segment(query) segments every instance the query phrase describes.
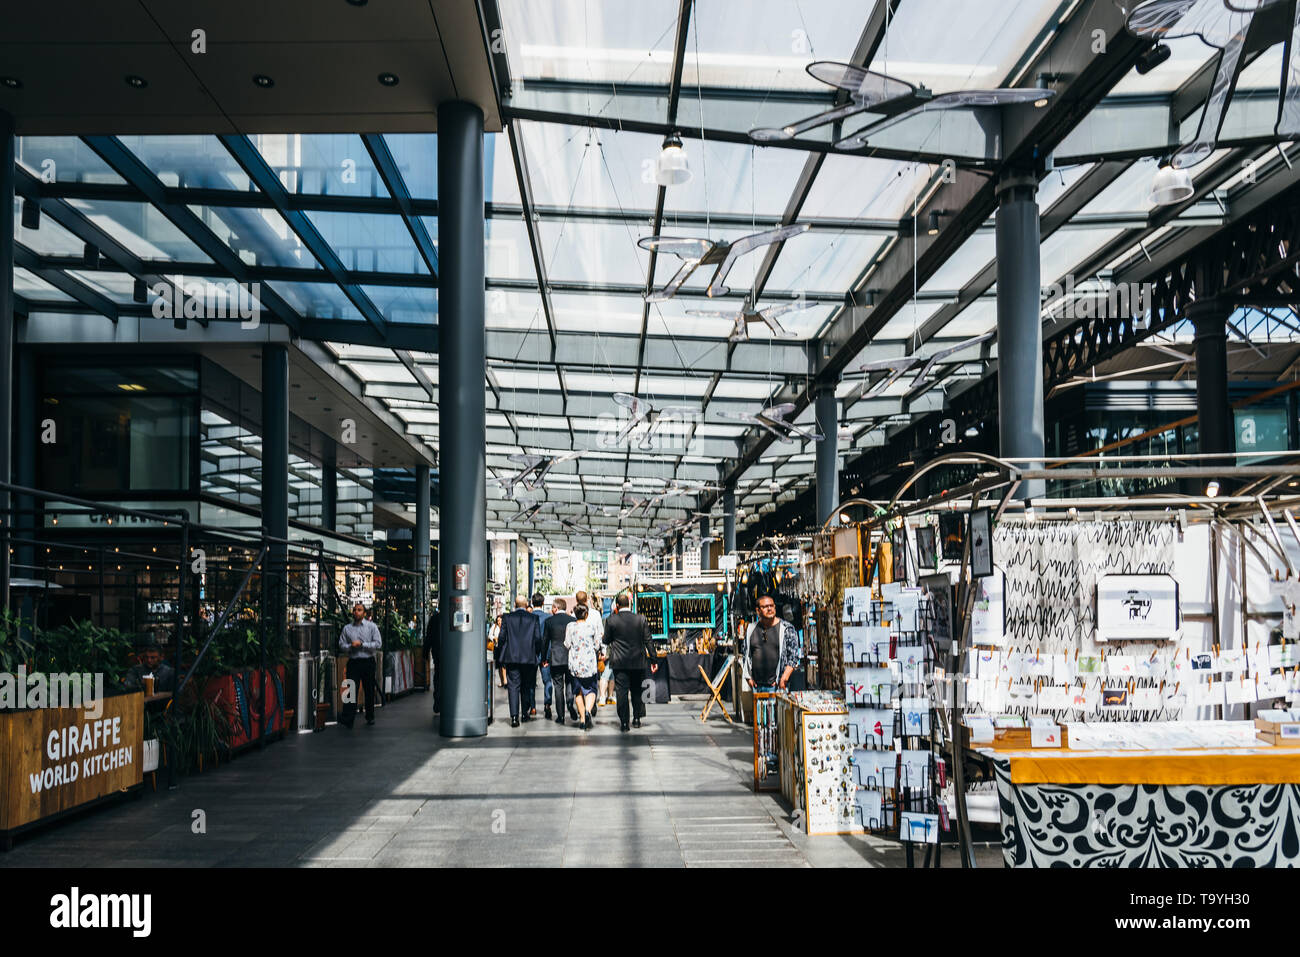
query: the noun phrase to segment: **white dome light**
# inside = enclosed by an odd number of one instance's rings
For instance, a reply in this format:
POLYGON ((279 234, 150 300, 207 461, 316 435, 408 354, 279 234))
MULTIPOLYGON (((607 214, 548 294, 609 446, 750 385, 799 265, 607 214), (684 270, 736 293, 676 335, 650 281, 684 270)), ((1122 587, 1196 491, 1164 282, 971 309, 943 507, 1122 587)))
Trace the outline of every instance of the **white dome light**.
POLYGON ((693 175, 689 167, 687 154, 683 146, 680 136, 674 133, 665 138, 660 154, 656 162, 656 182, 662 186, 682 185, 690 181, 693 175))
POLYGON ((1181 202, 1191 197, 1194 191, 1191 175, 1187 170, 1175 168, 1167 164, 1159 167, 1153 179, 1149 200, 1157 206, 1167 206, 1181 202))

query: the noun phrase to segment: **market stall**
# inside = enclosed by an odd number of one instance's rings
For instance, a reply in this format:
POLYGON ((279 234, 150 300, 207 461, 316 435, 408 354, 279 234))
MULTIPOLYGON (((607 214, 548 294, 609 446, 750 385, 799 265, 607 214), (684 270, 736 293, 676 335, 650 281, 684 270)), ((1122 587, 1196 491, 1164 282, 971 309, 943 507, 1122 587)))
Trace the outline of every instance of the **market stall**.
POLYGON ((647 673, 647 679, 655 682, 655 703, 666 703, 671 695, 712 694, 700 671, 701 667, 711 677, 721 665, 726 653, 718 647, 729 635, 729 602, 725 582, 720 578, 683 580, 651 578, 636 583, 633 592, 633 610, 645 616, 660 652, 662 667, 654 674, 647 673))

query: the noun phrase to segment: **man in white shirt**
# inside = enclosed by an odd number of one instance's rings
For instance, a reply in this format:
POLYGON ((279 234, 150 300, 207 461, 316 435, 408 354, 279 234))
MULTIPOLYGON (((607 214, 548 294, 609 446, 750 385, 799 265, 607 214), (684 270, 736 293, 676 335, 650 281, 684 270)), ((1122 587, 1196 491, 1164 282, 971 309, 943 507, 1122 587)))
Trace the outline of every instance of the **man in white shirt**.
POLYGON ((339 724, 349 729, 353 727, 357 708, 356 697, 358 690, 363 690, 365 695, 366 725, 374 725, 374 705, 376 698, 376 662, 382 648, 382 637, 377 625, 366 617, 366 608, 358 601, 353 608, 353 620, 342 628, 339 641, 340 650, 348 655, 346 678, 352 682, 350 700, 345 701, 339 724))

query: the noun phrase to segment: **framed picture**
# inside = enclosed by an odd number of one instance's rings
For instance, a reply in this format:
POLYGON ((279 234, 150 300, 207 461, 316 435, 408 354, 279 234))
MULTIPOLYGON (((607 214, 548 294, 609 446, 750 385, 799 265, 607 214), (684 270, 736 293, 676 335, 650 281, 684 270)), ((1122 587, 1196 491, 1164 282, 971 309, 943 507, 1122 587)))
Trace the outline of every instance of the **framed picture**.
POLYGON ((918 569, 937 569, 937 539, 936 532, 933 526, 922 526, 916 530, 916 537, 917 565, 918 569))
POLYGON ((908 580, 907 546, 907 531, 905 526, 892 530, 891 538, 892 576, 894 582, 904 582, 908 580))
POLYGON ((966 524, 961 515, 954 513, 944 513, 939 516, 939 530, 941 541, 941 549, 942 558, 946 561, 961 561, 963 557, 963 550, 965 538, 966 524))
POLYGON ((953 621, 953 588, 947 574, 941 573, 921 577, 918 582, 924 593, 929 599, 929 615, 931 635, 937 642, 950 641, 954 638, 953 621))
POLYGON ((969 529, 971 548, 971 575, 977 579, 993 575, 992 535, 991 530, 991 511, 986 508, 971 512, 969 516, 969 529))
POLYGON ((1105 575, 1098 579, 1096 594, 1096 641, 1167 641, 1177 639, 1180 629, 1179 583, 1169 574, 1142 574, 1138 575, 1105 575))
POLYGON ((1000 647, 1005 644, 1006 613, 1004 598, 1004 572, 995 569, 994 573, 976 580, 973 585, 975 591, 971 622, 971 644, 1000 647))

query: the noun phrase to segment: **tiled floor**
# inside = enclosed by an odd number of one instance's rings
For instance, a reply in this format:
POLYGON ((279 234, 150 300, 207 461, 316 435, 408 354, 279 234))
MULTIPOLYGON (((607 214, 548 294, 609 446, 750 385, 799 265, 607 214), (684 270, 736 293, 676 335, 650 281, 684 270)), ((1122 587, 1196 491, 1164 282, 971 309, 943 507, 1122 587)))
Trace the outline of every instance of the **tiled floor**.
MULTIPOLYGON (((696 719, 703 701, 679 700, 651 707, 642 730, 621 734, 612 708, 602 709, 592 732, 538 720, 513 729, 498 720, 484 739, 448 740, 434 734, 428 694, 414 694, 380 710, 376 726, 293 736, 210 771, 183 779, 180 789, 116 802, 22 837, 10 853, 0 855, 0 866, 620 866, 902 866, 903 853, 895 842, 863 835, 808 837, 790 827, 788 810, 779 796, 752 792, 751 733, 714 716, 706 726, 696 719), (206 816, 206 833, 193 833, 197 810, 206 816)), ((1000 866, 1000 853, 981 851, 981 866, 1000 866)))

